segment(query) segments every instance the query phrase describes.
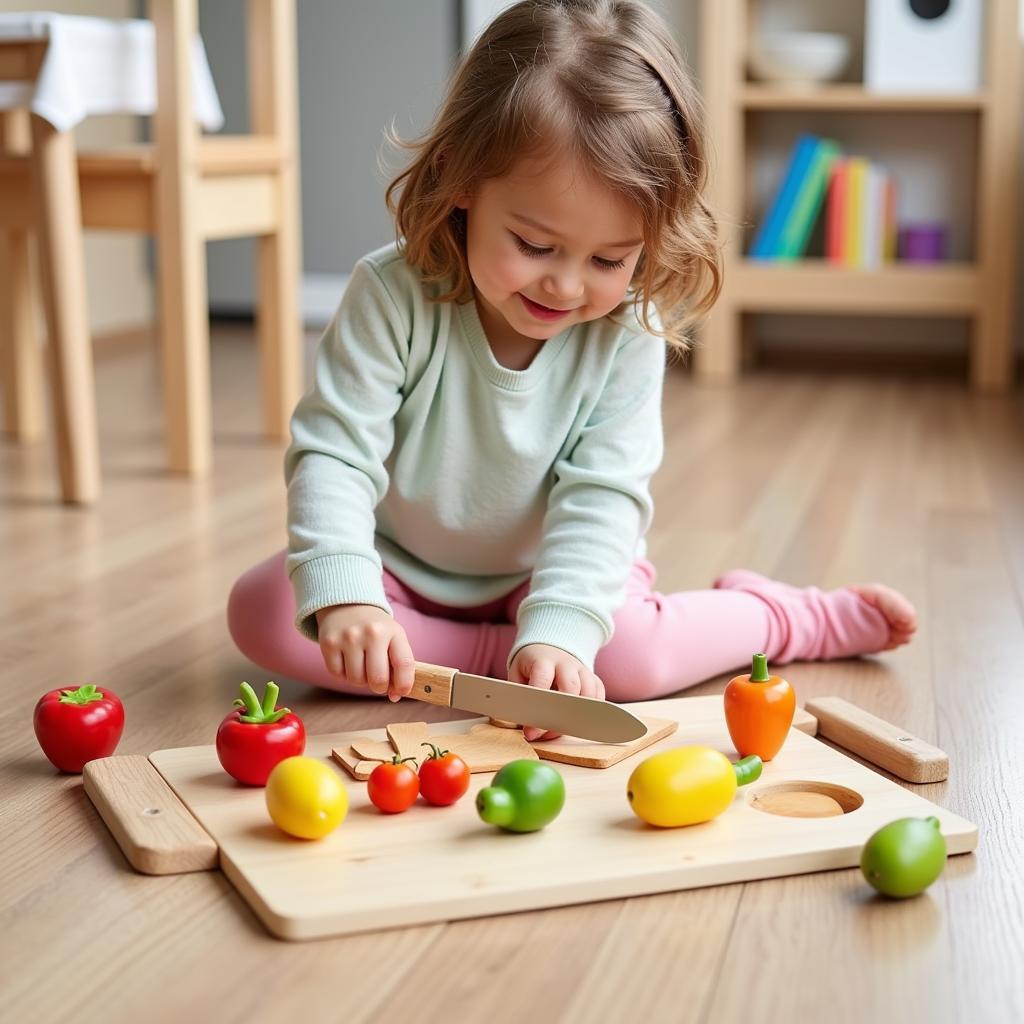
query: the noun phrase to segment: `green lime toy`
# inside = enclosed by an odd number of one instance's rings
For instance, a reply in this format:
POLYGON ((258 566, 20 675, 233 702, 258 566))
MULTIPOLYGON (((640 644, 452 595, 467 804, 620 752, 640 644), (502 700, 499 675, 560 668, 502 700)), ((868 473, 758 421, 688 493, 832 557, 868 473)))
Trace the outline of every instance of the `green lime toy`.
POLYGON ((945 866, 947 853, 945 841, 940 831, 940 821, 934 817, 922 818, 904 818, 891 822, 874 833, 864 846, 861 858, 861 870, 868 883, 881 894, 895 898, 908 898, 924 892, 941 874, 945 866))
POLYGON ((561 774, 546 763, 529 759, 520 759, 508 763, 497 772, 490 785, 478 793, 476 803, 478 814, 483 821, 509 831, 522 833, 536 831, 546 826, 558 816, 565 802, 565 787, 561 774))

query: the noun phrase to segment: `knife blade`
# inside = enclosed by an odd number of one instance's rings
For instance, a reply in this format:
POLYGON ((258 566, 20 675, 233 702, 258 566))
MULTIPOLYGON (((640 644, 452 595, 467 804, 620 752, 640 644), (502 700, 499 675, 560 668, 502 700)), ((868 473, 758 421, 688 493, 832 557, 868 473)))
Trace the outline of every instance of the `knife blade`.
POLYGON ((413 688, 409 696, 427 703, 455 708, 586 739, 607 743, 629 742, 645 734, 647 727, 639 718, 617 705, 604 701, 461 672, 456 669, 416 662, 413 688))

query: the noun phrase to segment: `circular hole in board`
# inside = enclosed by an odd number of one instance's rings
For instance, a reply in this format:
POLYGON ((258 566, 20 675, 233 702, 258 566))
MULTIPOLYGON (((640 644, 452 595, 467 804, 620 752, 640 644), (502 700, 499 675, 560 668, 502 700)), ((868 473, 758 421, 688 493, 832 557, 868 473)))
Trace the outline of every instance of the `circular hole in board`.
POLYGON ((819 782, 794 781, 757 789, 748 795, 747 802, 755 809, 766 813, 787 817, 814 818, 837 817, 856 810, 863 804, 863 797, 855 791, 842 786, 819 782))

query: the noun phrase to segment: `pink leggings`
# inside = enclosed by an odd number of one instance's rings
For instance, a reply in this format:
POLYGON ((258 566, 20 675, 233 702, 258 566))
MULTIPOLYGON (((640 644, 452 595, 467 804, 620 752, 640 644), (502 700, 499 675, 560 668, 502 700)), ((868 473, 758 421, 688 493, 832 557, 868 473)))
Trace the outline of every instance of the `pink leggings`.
MULTIPOLYGON (((826 592, 813 588, 797 588, 739 569, 715 580, 714 589, 663 594, 654 591, 655 568, 643 558, 633 565, 624 604, 614 617, 614 636, 598 653, 594 669, 605 685, 608 699, 620 702, 641 701, 665 696, 726 672, 749 668, 752 653, 764 652, 773 663, 846 657, 880 650, 891 636, 886 618, 849 588, 826 592)), ((384 589, 397 621, 405 628, 415 659, 473 673, 507 679, 506 664, 515 636, 515 613, 528 591, 528 582, 499 600, 471 608, 453 608, 430 602, 385 570, 384 589)), ((282 676, 338 691, 370 697, 368 690, 350 685, 327 671, 318 645, 301 635, 294 625, 295 601, 285 570, 285 552, 280 552, 246 572, 235 584, 228 602, 228 623, 232 637, 243 654, 274 677, 282 676)))

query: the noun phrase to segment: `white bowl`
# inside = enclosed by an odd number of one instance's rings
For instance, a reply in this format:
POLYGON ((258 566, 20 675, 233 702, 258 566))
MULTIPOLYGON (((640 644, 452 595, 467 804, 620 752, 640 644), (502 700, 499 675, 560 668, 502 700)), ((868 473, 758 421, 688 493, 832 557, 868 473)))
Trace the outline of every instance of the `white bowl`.
POLYGON ((773 32, 752 40, 748 61, 751 72, 759 80, 794 86, 810 86, 835 79, 844 72, 850 56, 850 39, 843 34, 811 32, 773 32))

